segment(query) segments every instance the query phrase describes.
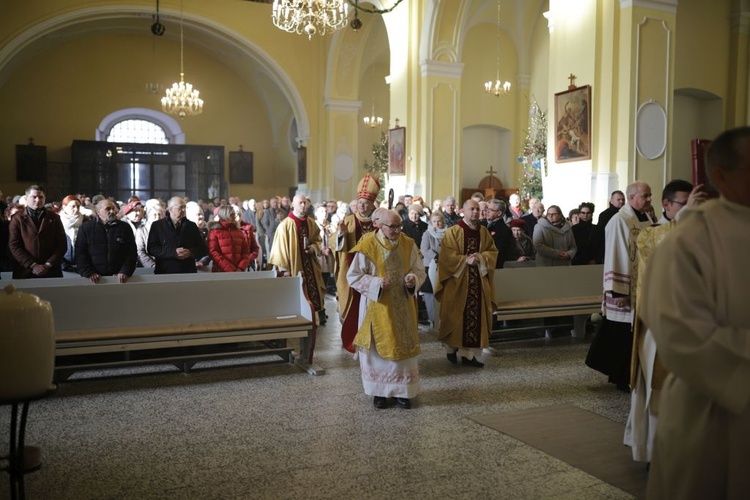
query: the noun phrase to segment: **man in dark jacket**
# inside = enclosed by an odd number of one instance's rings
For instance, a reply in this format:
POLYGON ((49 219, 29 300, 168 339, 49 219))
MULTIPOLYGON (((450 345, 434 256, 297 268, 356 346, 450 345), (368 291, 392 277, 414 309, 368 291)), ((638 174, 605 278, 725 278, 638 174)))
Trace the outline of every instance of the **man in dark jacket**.
POLYGON ((59 216, 53 212, 44 208, 45 200, 44 190, 35 184, 26 189, 26 209, 15 214, 10 221, 9 234, 9 248, 10 254, 14 261, 13 266, 13 279, 41 278, 52 277, 62 277, 61 261, 67 250, 66 236, 59 216))
POLYGON ((197 273, 195 261, 206 255, 207 249, 196 224, 186 218, 186 204, 183 198, 174 197, 169 200, 167 208, 167 217, 154 222, 150 229, 147 246, 147 251, 155 260, 155 274, 197 273))
POLYGON ((606 226, 610 219, 622 208, 625 203, 625 194, 621 191, 617 190, 612 192, 609 207, 600 214, 598 219, 597 224, 601 231, 605 231, 606 226))
POLYGON ((94 283, 98 283, 101 276, 117 276, 120 283, 125 283, 135 270, 137 259, 135 237, 129 224, 117 219, 117 209, 114 202, 104 199, 96 205, 97 218, 83 224, 76 239, 75 251, 77 268, 80 275, 89 279, 94 283))
POLYGON ((530 213, 524 215, 521 219, 525 221, 526 225, 525 231, 527 235, 533 239, 534 229, 539 219, 543 216, 545 208, 543 203, 537 198, 533 198, 530 203, 530 213))
POLYGON ((517 260, 518 254, 512 232, 504 220, 503 215, 505 211, 504 202, 497 199, 493 199, 488 201, 487 212, 487 219, 485 225, 490 233, 498 251, 497 259, 495 269, 504 268, 504 261, 517 260))

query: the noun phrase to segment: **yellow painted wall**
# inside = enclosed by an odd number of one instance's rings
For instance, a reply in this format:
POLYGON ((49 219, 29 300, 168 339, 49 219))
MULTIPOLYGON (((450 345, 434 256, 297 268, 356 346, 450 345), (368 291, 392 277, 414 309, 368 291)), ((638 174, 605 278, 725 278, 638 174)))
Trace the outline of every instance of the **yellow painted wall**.
POLYGON ((675 89, 688 88, 702 89, 721 97, 726 97, 730 32, 729 26, 731 0, 680 0, 677 8, 675 51, 675 89))
MULTIPOLYGON (((497 25, 482 23, 471 29, 465 38, 463 52, 464 69, 461 84, 461 129, 479 125, 489 125, 512 131, 509 147, 503 152, 505 156, 504 169, 500 177, 507 180, 506 188, 517 187, 517 178, 513 169, 518 152, 515 147, 516 141, 516 110, 519 97, 517 84, 518 64, 514 44, 506 34, 502 33, 500 40, 500 78, 512 82, 511 93, 505 96, 496 97, 485 92, 484 82, 496 79, 497 67, 497 25)), ((466 151, 463 156, 468 162, 464 166, 462 187, 476 187, 477 182, 483 177, 489 166, 472 161, 472 152, 466 151)))
MULTIPOLYGON (((358 147, 355 174, 357 181, 366 173, 364 166, 365 160, 369 164, 373 164, 373 156, 371 152, 373 144, 381 142, 381 132, 388 132, 390 117, 390 102, 389 87, 385 82, 385 77, 389 72, 389 64, 385 62, 380 64, 375 64, 368 69, 364 70, 359 87, 359 94, 362 105, 358 118, 357 125, 360 129, 358 137, 358 147), (374 111, 376 116, 381 116, 384 120, 382 127, 368 128, 363 123, 363 118, 372 114, 374 97, 374 111)), ((394 126, 391 122, 390 127, 394 126)))
POLYGON ((461 187, 460 169, 458 156, 459 152, 457 143, 460 137, 456 130, 459 114, 460 88, 454 83, 440 83, 436 82, 427 89, 433 113, 430 128, 427 133, 436 138, 444 139, 432 141, 432 149, 431 153, 432 163, 431 193, 433 198, 444 199, 447 195, 459 196, 461 187))
MULTIPOLYGON (((145 82, 156 80, 168 85, 179 77, 178 45, 162 39, 158 40, 159 71, 153 71, 152 36, 149 31, 150 14, 143 14, 143 34, 123 35, 101 34, 78 40, 62 39, 59 45, 20 64, 0 88, 0 100, 8 118, 0 126, 0 184, 6 192, 17 192, 26 186, 15 182, 15 144, 25 144, 28 137, 33 136, 37 144, 48 146, 48 161, 69 161, 69 144, 75 139, 91 139, 102 118, 111 112, 126 107, 160 107, 157 97, 143 92, 145 82), (49 82, 57 83, 50 91, 49 82)), ((186 79, 198 88, 206 102, 204 114, 182 120, 188 143, 197 144, 224 144, 227 152, 243 144, 244 150, 255 152, 255 184, 233 186, 232 194, 259 198, 278 193, 287 193, 290 186, 296 185, 296 158, 279 144, 286 141, 289 117, 269 119, 265 98, 244 83, 230 67, 224 66, 206 53, 196 49, 186 39, 185 52, 186 79)), ((287 76, 291 85, 301 97, 310 123, 308 150, 308 179, 320 186, 322 182, 320 155, 324 146, 319 132, 327 41, 317 38, 310 42, 307 38, 282 32, 269 21, 271 5, 224 0, 208 3, 189 0, 185 2, 186 33, 191 20, 230 37, 239 36, 237 43, 256 46, 287 76)), ((13 2, 13 7, 0 16, 0 48, 36 27, 36 23, 94 9, 100 17, 103 9, 124 5, 118 1, 100 2, 61 0, 54 2, 13 2)), ((173 34, 180 3, 162 2, 162 21, 173 34)), ((149 13, 153 11, 153 2, 134 1, 127 6, 139 6, 149 13)), ((238 57, 237 65, 250 64, 246 58, 238 57)))
MULTIPOLYGON (((540 16, 545 0, 514 2, 503 0, 502 75, 514 84, 514 94, 497 100, 483 94, 482 83, 495 75, 494 6, 484 2, 439 2, 435 42, 429 54, 420 54, 421 32, 430 20, 419 17, 429 10, 426 0, 413 0, 382 19, 389 30, 390 67, 384 71, 397 79, 389 90, 376 89, 378 102, 385 91, 391 116, 407 126, 408 183, 418 182, 434 197, 457 192, 462 185, 461 166, 452 164, 462 152, 460 129, 483 124, 507 128, 514 135, 508 155, 512 165, 525 131, 528 94, 536 94, 542 108, 548 109, 552 129, 554 118, 553 93, 566 89, 568 73, 576 73, 579 85, 594 83, 594 161, 554 166, 551 171, 565 181, 551 186, 578 199, 585 175, 618 171, 625 185, 632 156, 633 86, 630 80, 634 62, 633 9, 623 9, 607 0, 554 0, 554 7, 571 13, 556 16, 556 33, 550 37, 540 16), (421 57, 464 64, 461 80, 420 76, 421 57), (531 87, 522 94, 517 86, 520 56, 531 71, 531 87), (611 60, 613 77, 601 63, 611 60), (611 97, 599 99, 611 87, 611 97)), ((141 85, 157 79, 170 84, 177 76, 176 43, 164 41, 156 57, 164 59, 157 74, 142 71, 154 67, 149 29, 153 0, 91 2, 87 0, 10 0, 0 19, 0 49, 39 24, 73 13, 111 8, 114 14, 141 7, 144 33, 129 35, 90 35, 90 42, 61 40, 58 46, 21 63, 7 81, 0 81, 0 100, 7 117, 0 126, 0 184, 7 193, 26 187, 15 183, 13 146, 31 136, 49 147, 49 161, 67 161, 70 142, 76 138, 90 138, 102 117, 120 107, 157 106, 141 85), (128 50, 118 48, 123 37, 128 38, 128 50), (114 85, 118 92, 105 92, 114 85), (49 92, 49 81, 57 85, 49 92)), ((235 186, 235 194, 261 198, 273 193, 284 193, 296 183, 296 159, 288 147, 289 109, 269 116, 267 102, 280 99, 250 88, 233 71, 252 63, 238 52, 235 66, 220 63, 188 42, 186 49, 187 80, 199 87, 206 102, 205 114, 182 121, 189 142, 224 144, 229 152, 240 144, 256 153, 256 186, 235 186)), ((336 156, 337 138, 330 137, 324 100, 327 62, 332 38, 308 38, 279 31, 269 20, 271 5, 231 0, 185 0, 186 26, 218 33, 250 51, 257 49, 287 78, 290 88, 301 97, 308 120, 308 191, 334 189, 329 161, 336 156)), ((726 55, 729 39, 730 0, 679 0, 676 28, 675 88, 699 87, 723 98, 728 85, 726 55)), ((359 95, 333 97, 363 100, 363 113, 369 110, 356 37, 361 34, 346 32, 347 48, 336 53, 336 65, 348 65, 351 77, 344 91, 359 95)), ((378 133, 368 138, 363 126, 350 146, 357 171, 378 133)), ((179 0, 161 2, 163 21, 174 31, 179 0)), ((261 76, 264 85, 273 82, 271 77, 261 76)))
MULTIPOLYGON (((70 143, 76 139, 95 140, 95 130, 106 115, 119 109, 141 107, 160 110, 160 96, 147 93, 144 86, 148 81, 169 81, 179 78, 179 46, 161 39, 154 58, 151 40, 145 37, 122 35, 95 35, 72 40, 41 54, 18 69, 4 86, 0 95, 0 103, 7 119, 0 122, 0 176, 7 192, 19 192, 26 186, 15 182, 14 144, 26 144, 26 137, 34 137, 36 144, 47 146, 48 162, 70 162, 70 143)), ((264 197, 294 184, 293 171, 288 163, 283 164, 274 148, 266 109, 260 97, 231 71, 200 52, 186 46, 185 50, 186 80, 200 89, 206 102, 202 115, 179 120, 188 144, 225 145, 225 157, 242 143, 244 150, 254 152, 254 185, 232 185, 231 193, 244 197, 264 197)))
POLYGON ((550 36, 546 19, 540 16, 534 26, 533 33, 530 41, 530 45, 531 65, 530 63, 531 75, 530 87, 528 91, 530 103, 533 95, 542 110, 549 111, 550 107, 550 101, 548 88, 549 86, 550 36))

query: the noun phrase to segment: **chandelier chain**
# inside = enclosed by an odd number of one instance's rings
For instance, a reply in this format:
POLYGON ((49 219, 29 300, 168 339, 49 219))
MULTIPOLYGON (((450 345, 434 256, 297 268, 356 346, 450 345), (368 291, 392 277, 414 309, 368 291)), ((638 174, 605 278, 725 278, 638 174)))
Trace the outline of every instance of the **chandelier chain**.
POLYGON ((510 82, 500 80, 500 73, 501 41, 501 22, 500 24, 501 4, 499 0, 497 2, 497 13, 496 52, 496 80, 485 82, 484 86, 486 93, 493 95, 497 97, 507 95, 510 91, 511 86, 510 82))
POLYGON ((375 89, 374 60, 370 62, 371 68, 370 88, 371 92, 371 116, 365 116, 363 120, 365 125, 366 126, 372 128, 382 125, 383 121, 383 118, 375 114, 374 103, 375 105, 375 89))
POLYGON ((183 33, 184 27, 184 0, 181 0, 180 23, 180 70, 181 78, 184 73, 184 31, 183 33))
POLYGON ((500 70, 500 58, 501 36, 500 13, 500 1, 498 0, 497 9, 497 20, 496 43, 496 71, 497 73, 496 80, 500 80, 499 72, 500 70))
POLYGON ((180 81, 173 84, 171 88, 166 89, 165 95, 161 100, 163 110, 167 113, 177 115, 181 118, 202 113, 204 101, 200 97, 199 91, 193 87, 193 85, 184 81, 184 0, 181 0, 180 21, 180 81))

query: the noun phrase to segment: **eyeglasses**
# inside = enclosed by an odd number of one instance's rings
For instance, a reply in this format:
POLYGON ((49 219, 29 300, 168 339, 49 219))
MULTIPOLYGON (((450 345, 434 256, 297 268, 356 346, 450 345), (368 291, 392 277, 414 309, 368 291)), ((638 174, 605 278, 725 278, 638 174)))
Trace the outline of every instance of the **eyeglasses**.
POLYGON ((547 216, 558 216, 562 215, 559 213, 553 212, 549 212, 548 211, 547 216))
POLYGON ((683 202, 675 200, 667 200, 671 203, 675 203, 681 206, 685 206, 687 203, 688 202, 683 202))
POLYGON ((401 226, 399 225, 387 225, 383 224, 382 227, 385 227, 393 231, 401 230, 401 226))

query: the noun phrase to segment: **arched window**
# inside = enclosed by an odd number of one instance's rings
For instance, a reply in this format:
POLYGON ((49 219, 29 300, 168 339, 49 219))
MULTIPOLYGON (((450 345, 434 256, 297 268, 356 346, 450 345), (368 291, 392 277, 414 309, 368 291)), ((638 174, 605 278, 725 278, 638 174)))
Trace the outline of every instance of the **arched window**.
POLYGON ((178 122, 168 115, 159 111, 145 108, 128 108, 113 112, 105 117, 101 122, 96 131, 96 141, 170 144, 185 144, 185 136, 178 122), (154 140, 138 140, 137 137, 148 137, 157 138, 154 140), (111 136, 114 132, 115 136, 111 136))
POLYGON ((142 119, 127 119, 115 124, 110 130, 106 138, 107 142, 132 143, 167 144, 169 143, 163 128, 156 124, 150 121, 142 119))

